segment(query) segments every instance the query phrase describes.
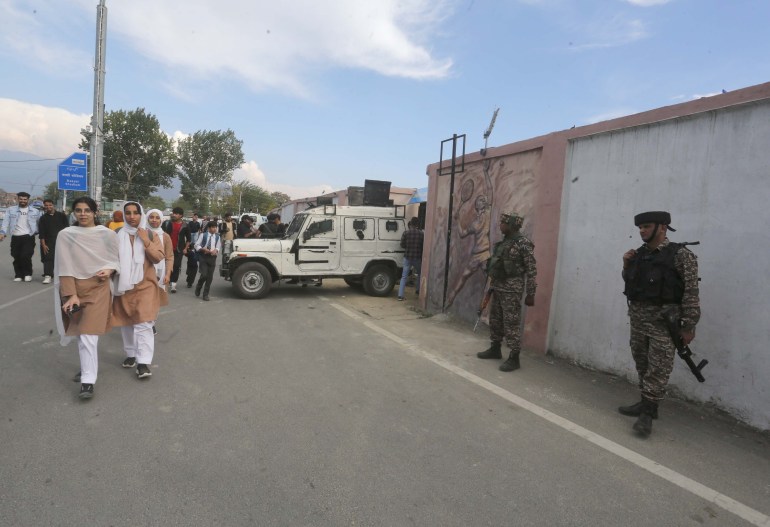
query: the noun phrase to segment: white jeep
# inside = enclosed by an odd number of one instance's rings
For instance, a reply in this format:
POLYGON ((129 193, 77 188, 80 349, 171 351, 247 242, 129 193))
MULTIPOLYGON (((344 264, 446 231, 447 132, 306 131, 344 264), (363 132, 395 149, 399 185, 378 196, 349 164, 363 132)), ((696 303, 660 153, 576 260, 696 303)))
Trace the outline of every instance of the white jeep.
POLYGON ((322 205, 299 213, 295 215, 282 238, 237 239, 225 243, 220 271, 221 276, 231 281, 238 295, 244 298, 262 298, 268 294, 273 284, 285 279, 300 280, 331 278, 343 278, 350 287, 362 287, 371 296, 388 296, 395 285, 403 265, 404 250, 399 243, 406 228, 404 206, 387 207, 322 205))

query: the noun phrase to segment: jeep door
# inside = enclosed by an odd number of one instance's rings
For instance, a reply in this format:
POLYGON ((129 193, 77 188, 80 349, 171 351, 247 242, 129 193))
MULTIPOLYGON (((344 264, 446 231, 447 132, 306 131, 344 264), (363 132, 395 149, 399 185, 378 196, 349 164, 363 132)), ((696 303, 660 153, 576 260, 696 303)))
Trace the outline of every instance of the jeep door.
POLYGON ((337 270, 340 260, 339 234, 340 230, 339 218, 335 216, 319 216, 310 216, 304 229, 298 238, 297 261, 298 268, 303 272, 326 271, 333 271, 337 270))

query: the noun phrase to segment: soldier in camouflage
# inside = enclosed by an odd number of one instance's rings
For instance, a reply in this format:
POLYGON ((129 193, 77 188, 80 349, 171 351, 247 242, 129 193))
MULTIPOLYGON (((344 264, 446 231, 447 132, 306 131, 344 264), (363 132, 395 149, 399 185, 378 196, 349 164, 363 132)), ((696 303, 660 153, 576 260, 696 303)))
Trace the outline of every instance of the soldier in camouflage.
POLYGON ((672 371, 676 349, 661 313, 672 305, 679 309, 682 340, 688 345, 694 338, 696 325, 700 317, 697 257, 682 244, 670 242, 666 235, 668 230, 675 231, 670 225, 671 219, 669 212, 653 211, 636 215, 634 220, 644 244, 639 249, 627 251, 623 256, 623 276, 628 303, 631 330, 630 345, 638 374, 641 393, 641 401, 632 405, 619 407, 620 414, 638 417, 632 429, 644 437, 650 436, 653 419, 657 419, 659 402, 664 398, 666 386, 672 371))
POLYGON ((534 307, 534 297, 536 289, 536 263, 534 255, 534 244, 520 233, 524 218, 516 213, 501 214, 500 228, 505 239, 495 244, 492 256, 488 263, 487 272, 491 280, 492 296, 490 310, 490 348, 477 354, 478 359, 502 359, 501 343, 504 338, 510 350, 508 359, 498 368, 502 371, 509 372, 520 368, 519 356, 521 349, 521 299, 526 289, 525 305, 534 307))

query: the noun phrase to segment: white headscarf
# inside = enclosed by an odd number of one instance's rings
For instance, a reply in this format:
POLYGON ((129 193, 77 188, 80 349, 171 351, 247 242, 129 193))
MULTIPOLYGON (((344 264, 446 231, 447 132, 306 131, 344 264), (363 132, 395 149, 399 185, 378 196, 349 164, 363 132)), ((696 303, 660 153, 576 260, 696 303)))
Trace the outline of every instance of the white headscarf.
MULTIPOLYGON (((149 225, 149 218, 152 213, 157 213, 162 222, 163 214, 159 209, 151 209, 146 212, 146 216, 148 220, 148 229, 152 231, 159 239, 162 248, 164 245, 164 232, 160 226, 158 228, 154 228, 149 225)), ((154 265, 156 272, 156 276, 158 280, 158 286, 165 291, 165 286, 163 282, 165 276, 166 268, 165 257, 162 260, 154 265)))
POLYGON ((87 227, 72 226, 61 231, 57 238, 54 267, 54 299, 55 319, 62 345, 66 345, 72 338, 65 336, 61 307, 60 288, 60 276, 69 276, 79 279, 87 279, 93 277, 99 271, 103 269, 119 270, 117 237, 113 231, 103 226, 87 227))
POLYGON ((130 290, 144 278, 144 269, 145 253, 144 244, 138 235, 136 235, 138 227, 139 228, 147 229, 146 216, 141 205, 137 202, 129 201, 124 204, 123 209, 125 224, 118 233, 118 249, 120 266, 120 270, 117 279, 117 286, 114 295, 119 296, 130 290), (130 205, 136 205, 139 209, 141 216, 140 222, 137 228, 130 226, 126 219, 125 208, 130 205), (134 236, 133 247, 131 241, 130 236, 134 236))

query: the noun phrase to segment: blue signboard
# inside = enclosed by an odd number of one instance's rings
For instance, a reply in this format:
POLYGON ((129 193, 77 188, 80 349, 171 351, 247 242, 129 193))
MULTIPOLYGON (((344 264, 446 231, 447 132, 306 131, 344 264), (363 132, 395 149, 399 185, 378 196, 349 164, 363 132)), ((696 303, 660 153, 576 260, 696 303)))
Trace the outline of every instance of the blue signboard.
POLYGON ((74 153, 58 165, 58 189, 70 191, 87 191, 87 154, 83 151, 74 153))

